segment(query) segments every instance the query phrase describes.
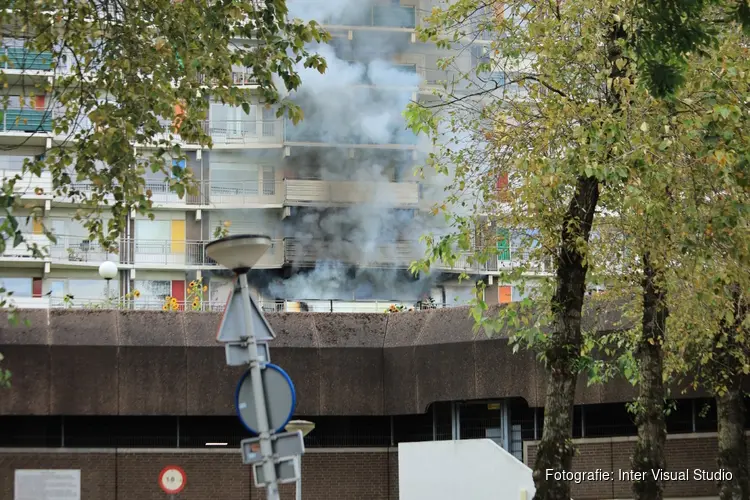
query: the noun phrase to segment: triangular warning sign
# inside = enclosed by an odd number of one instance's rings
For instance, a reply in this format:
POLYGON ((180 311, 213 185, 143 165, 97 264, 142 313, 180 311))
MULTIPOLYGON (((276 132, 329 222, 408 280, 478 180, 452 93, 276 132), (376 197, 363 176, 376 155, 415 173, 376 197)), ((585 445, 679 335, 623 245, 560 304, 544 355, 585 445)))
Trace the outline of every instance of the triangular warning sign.
MULTIPOLYGON (((238 286, 237 280, 235 277, 234 285, 231 289, 223 317, 221 321, 217 335, 217 341, 224 343, 245 341, 248 337, 248 334, 245 321, 242 300, 242 295, 238 286)), ((250 294, 251 317, 252 332, 258 342, 273 340, 275 336, 272 329, 262 313, 260 308, 250 294)))

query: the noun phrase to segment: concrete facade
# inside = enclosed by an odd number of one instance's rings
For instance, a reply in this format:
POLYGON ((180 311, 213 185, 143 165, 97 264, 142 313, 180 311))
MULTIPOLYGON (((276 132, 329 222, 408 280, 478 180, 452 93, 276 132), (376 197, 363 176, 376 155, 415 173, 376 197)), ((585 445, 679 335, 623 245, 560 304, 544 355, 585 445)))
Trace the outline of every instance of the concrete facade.
MULTIPOLYGON (((233 415, 230 398, 242 370, 225 366, 223 349, 214 341, 220 314, 142 311, 50 309, 21 311, 19 326, 10 326, 0 317, 0 347, 5 357, 4 366, 13 373, 13 385, 0 401, 0 415, 233 415)), ((513 397, 523 397, 531 407, 543 407, 545 386, 544 370, 531 352, 512 353, 506 334, 488 338, 484 333, 472 334, 473 320, 465 307, 386 315, 374 314, 279 313, 266 315, 278 337, 272 344, 272 361, 285 369, 294 380, 299 396, 297 412, 303 415, 396 415, 424 413, 432 402, 513 397)), ((631 401, 634 389, 623 380, 589 387, 582 378, 577 404, 631 401)), ((609 318, 593 318, 606 328, 609 318)))

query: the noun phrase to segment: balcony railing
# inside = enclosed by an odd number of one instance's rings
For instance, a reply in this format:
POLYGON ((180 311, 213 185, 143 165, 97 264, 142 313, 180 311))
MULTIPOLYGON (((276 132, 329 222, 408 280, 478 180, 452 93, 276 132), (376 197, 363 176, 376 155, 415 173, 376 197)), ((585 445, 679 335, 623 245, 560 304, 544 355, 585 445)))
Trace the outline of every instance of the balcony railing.
POLYGON ((2 126, 2 132, 26 132, 30 133, 39 132, 46 132, 48 133, 52 131, 52 113, 47 110, 39 110, 28 108, 7 108, 5 109, 0 109, 0 114, 2 126))
POLYGON ((554 264, 551 257, 539 258, 531 252, 525 250, 509 248, 499 250, 498 255, 492 256, 482 263, 476 262, 470 262, 471 254, 461 254, 452 266, 444 262, 439 262, 436 267, 445 271, 484 273, 495 273, 515 269, 522 267, 526 267, 528 272, 546 274, 554 271, 554 264))
POLYGON ((3 47, 0 53, 4 56, 0 68, 7 70, 21 70, 44 71, 51 71, 52 67, 52 53, 44 52, 34 52, 22 47, 3 47))
POLYGON ((291 121, 287 120, 284 132, 284 139, 289 142, 339 144, 385 145, 416 145, 418 138, 413 132, 405 129, 395 131, 390 138, 380 142, 375 142, 368 139, 355 131, 350 131, 349 135, 341 135, 333 138, 329 133, 324 133, 323 131, 337 130, 337 128, 329 126, 323 123, 317 123, 312 119, 309 121, 305 120, 298 126, 293 125, 291 121))
POLYGON ((328 19, 323 22, 324 25, 357 26, 367 26, 374 27, 414 29, 416 25, 416 8, 411 6, 377 5, 365 12, 357 15, 339 15, 328 19))
POLYGON ((290 205, 345 204, 368 203, 389 206, 419 206, 419 188, 417 183, 379 182, 305 180, 294 180, 290 179, 285 181, 285 202, 290 205))
MULTIPOLYGON (((208 241, 198 240, 165 240, 143 239, 123 239, 120 243, 119 263, 148 267, 158 266, 163 267, 189 268, 194 267, 212 267, 217 265, 215 261, 211 260, 206 254, 205 248, 208 241)), ((271 246, 255 266, 257 268, 280 268, 283 264, 283 240, 273 240, 271 246)))
POLYGON ((38 250, 44 254, 49 251, 50 243, 49 239, 45 236, 40 234, 31 234, 30 231, 23 235, 25 241, 16 247, 12 247, 12 240, 6 240, 6 247, 0 256, 4 260, 25 260, 37 258, 31 248, 36 243, 38 250))
POLYGON ((407 268, 413 261, 418 259, 422 256, 416 242, 400 242, 369 247, 357 242, 342 242, 332 243, 324 241, 305 241, 289 238, 285 240, 285 259, 286 263, 304 267, 312 266, 321 261, 330 261, 366 267, 388 267, 407 268))
POLYGON ((257 181, 204 181, 202 190, 200 191, 208 196, 204 203, 220 206, 238 206, 272 204, 281 204, 283 201, 283 183, 271 179, 259 182, 257 181))
MULTIPOLYGON (((435 309, 440 308, 455 307, 457 304, 434 304, 396 300, 392 301, 378 300, 349 301, 333 300, 302 300, 298 301, 280 300, 260 300, 259 305, 264 313, 293 312, 344 313, 384 313, 394 308, 403 312, 435 309)), ((20 297, 13 297, 14 305, 20 309, 39 309, 56 308, 79 309, 160 310, 164 310, 165 299, 153 297, 142 297, 134 299, 91 297, 75 297, 69 300, 58 297, 42 297, 38 298, 20 297)), ((194 310, 191 304, 180 300, 177 312, 224 312, 226 301, 201 301, 194 310)))
POLYGON ((113 248, 104 248, 98 242, 92 241, 84 237, 63 235, 55 235, 57 241, 49 245, 49 255, 48 257, 51 262, 63 263, 86 264, 98 265, 107 260, 114 261, 118 260, 119 245, 115 243, 113 248))
POLYGON ((453 305, 440 303, 415 302, 395 300, 390 301, 382 300, 345 301, 341 300, 316 300, 260 300, 259 304, 262 310, 267 313, 278 312, 309 312, 332 313, 384 313, 392 307, 405 311, 427 310, 449 307, 453 305))
POLYGON ((52 179, 51 172, 45 171, 38 177, 30 172, 22 173, 18 170, 0 170, 0 184, 21 174, 21 179, 16 180, 14 187, 14 193, 21 194, 24 198, 35 197, 39 197, 48 198, 52 196, 52 179))
POLYGON ((279 120, 225 120, 213 119, 204 123, 205 131, 212 139, 215 145, 243 144, 262 143, 280 144, 283 139, 283 122, 279 120))

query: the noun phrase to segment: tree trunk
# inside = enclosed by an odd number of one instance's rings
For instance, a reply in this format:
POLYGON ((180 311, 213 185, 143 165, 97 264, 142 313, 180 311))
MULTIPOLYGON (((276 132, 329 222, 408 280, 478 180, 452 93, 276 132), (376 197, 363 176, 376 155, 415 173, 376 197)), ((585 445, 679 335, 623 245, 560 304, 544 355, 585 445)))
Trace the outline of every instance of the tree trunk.
POLYGON ((716 397, 718 424, 719 469, 723 469, 731 475, 731 479, 726 474, 727 480, 719 480, 719 496, 721 500, 750 500, 750 479, 748 473, 746 439, 744 431, 745 423, 745 409, 744 396, 739 383, 722 395, 716 397))
POLYGON ((579 245, 581 240, 588 242, 594 214, 599 199, 599 184, 597 179, 590 177, 579 177, 575 194, 569 205, 563 222, 561 244, 557 257, 556 291, 552 300, 553 318, 553 330, 545 347, 547 384, 543 433, 537 452, 533 473, 536 490, 534 500, 570 500, 570 487, 568 481, 556 480, 553 473, 570 471, 574 452, 572 441, 573 410, 581 345, 581 319, 588 267, 579 245))
POLYGON ((632 470, 644 473, 643 479, 633 483, 633 491, 635 500, 662 500, 664 484, 650 471, 666 468, 664 453, 666 438, 666 425, 664 411, 665 390, 663 380, 663 344, 668 313, 666 302, 666 292, 661 286, 661 273, 653 267, 649 253, 643 256, 644 265, 642 331, 636 350, 639 367, 639 387, 638 410, 636 420, 638 436, 631 462, 632 470))
POLYGON ((747 302, 742 296, 739 285, 732 286, 734 313, 733 325, 722 322, 722 331, 717 340, 722 342, 723 347, 719 349, 715 362, 719 366, 715 385, 720 385, 721 381, 726 384, 727 390, 724 394, 716 394, 718 428, 719 468, 731 473, 731 478, 727 473, 726 480, 719 480, 719 495, 721 500, 750 500, 750 478, 748 472, 746 438, 744 433, 745 421, 745 411, 744 394, 742 390, 742 362, 738 357, 744 352, 736 340, 736 335, 741 328, 747 312, 747 302))

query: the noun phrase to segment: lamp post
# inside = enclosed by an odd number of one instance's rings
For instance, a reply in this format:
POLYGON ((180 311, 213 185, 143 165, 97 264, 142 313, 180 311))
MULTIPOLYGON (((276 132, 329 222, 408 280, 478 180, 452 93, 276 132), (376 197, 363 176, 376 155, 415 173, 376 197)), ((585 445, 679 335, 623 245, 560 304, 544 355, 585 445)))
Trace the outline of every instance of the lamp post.
MULTIPOLYGON (((304 437, 314 430, 315 426, 313 422, 302 420, 292 420, 285 426, 285 430, 288 432, 300 431, 304 437)), ((296 500, 301 500, 302 473, 301 464, 301 456, 297 456, 295 461, 298 469, 295 491, 295 496, 296 500)))
POLYGON ((108 303, 110 300, 110 284, 111 280, 117 277, 119 272, 117 266, 114 262, 108 261, 104 261, 99 267, 98 271, 100 276, 106 280, 106 299, 108 303))
POLYGON ((257 431, 260 439, 260 450, 263 457, 263 474, 268 484, 267 489, 267 500, 279 500, 279 493, 275 465, 273 459, 273 450, 267 412, 264 385, 262 381, 261 368, 257 342, 253 331, 251 303, 247 278, 247 273, 271 246, 272 242, 269 237, 257 235, 233 235, 210 242, 206 245, 205 250, 208 257, 223 266, 232 270, 238 278, 242 300, 250 369, 250 375, 253 391, 258 427, 257 431))

